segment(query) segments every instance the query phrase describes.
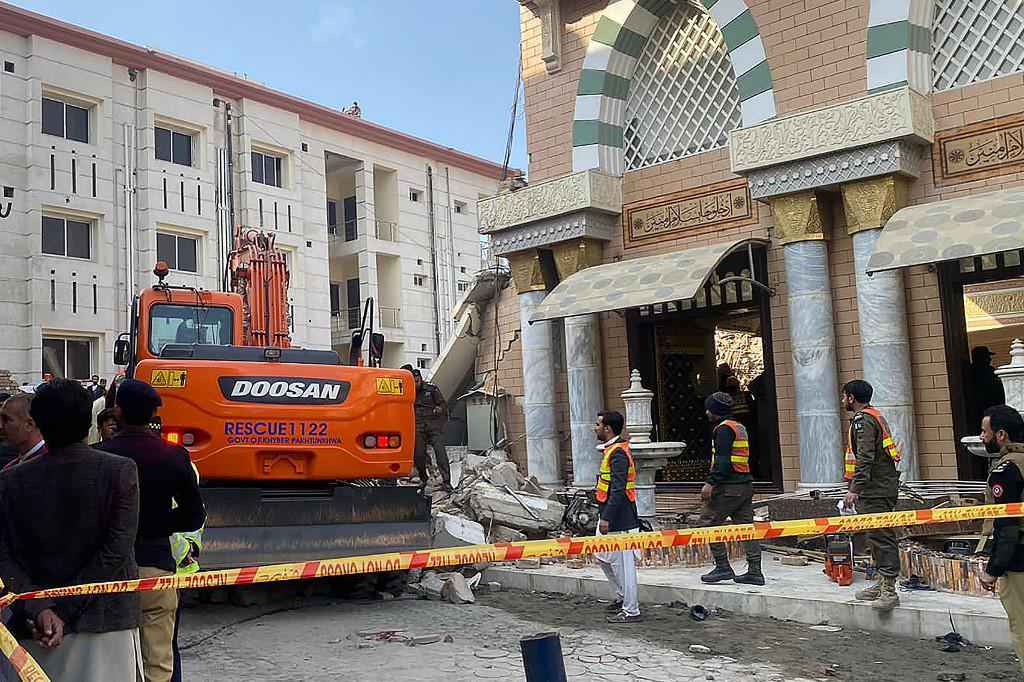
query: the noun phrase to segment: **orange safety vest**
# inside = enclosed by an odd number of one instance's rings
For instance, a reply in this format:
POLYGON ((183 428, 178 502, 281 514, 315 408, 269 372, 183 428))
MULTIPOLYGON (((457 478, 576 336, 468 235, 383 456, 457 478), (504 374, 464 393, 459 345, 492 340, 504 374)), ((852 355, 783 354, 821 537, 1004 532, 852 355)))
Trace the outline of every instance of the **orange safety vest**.
POLYGON ((628 443, 622 442, 615 442, 606 448, 600 468, 596 486, 595 495, 598 502, 603 504, 607 501, 612 477, 611 458, 616 451, 621 451, 625 453, 628 459, 629 466, 627 476, 626 495, 629 500, 635 502, 637 498, 636 493, 636 470, 630 448, 628 443))
MULTIPOLYGON (((739 422, 727 419, 721 422, 719 426, 724 426, 730 428, 734 434, 734 439, 730 458, 732 465, 733 471, 737 473, 750 473, 749 458, 750 451, 748 434, 744 425, 739 422)), ((711 465, 712 471, 714 468, 714 463, 719 453, 715 452, 711 465)), ((713 449, 715 447, 713 438, 713 449)))
MULTIPOLYGON (((875 407, 864 407, 863 411, 876 419, 882 428, 883 442, 883 448, 893 461, 898 464, 901 460, 901 455, 892 435, 886 420, 875 407)), ((848 432, 848 440, 844 462, 844 480, 848 481, 853 479, 856 469, 857 460, 853 448, 853 426, 852 420, 848 432)))

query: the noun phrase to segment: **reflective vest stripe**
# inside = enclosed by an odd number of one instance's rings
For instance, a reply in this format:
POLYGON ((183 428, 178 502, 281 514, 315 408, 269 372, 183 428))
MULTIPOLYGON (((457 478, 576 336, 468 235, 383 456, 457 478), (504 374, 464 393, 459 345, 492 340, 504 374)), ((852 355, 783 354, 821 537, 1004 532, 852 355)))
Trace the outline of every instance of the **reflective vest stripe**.
POLYGON ((595 491, 595 496, 599 503, 605 503, 608 498, 612 478, 611 457, 617 451, 622 451, 628 457, 628 468, 626 488, 626 496, 631 501, 636 502, 636 471, 635 466, 628 443, 614 443, 605 449, 599 473, 595 491))
MULTIPOLYGON (((730 460, 734 472, 739 473, 750 473, 749 458, 749 438, 745 427, 740 423, 733 420, 725 420, 719 425, 730 428, 734 434, 734 439, 730 456, 730 460)), ((714 460, 718 457, 716 452, 712 460, 712 470, 714 466, 714 460)))
MULTIPOLYGON (((901 454, 893 438, 887 422, 878 410, 872 407, 866 407, 863 411, 876 419, 880 424, 882 431, 882 443, 883 449, 897 465, 901 460, 901 454)), ((844 480, 851 481, 855 474, 857 461, 853 448, 853 426, 852 421, 848 433, 848 442, 844 460, 844 480)))

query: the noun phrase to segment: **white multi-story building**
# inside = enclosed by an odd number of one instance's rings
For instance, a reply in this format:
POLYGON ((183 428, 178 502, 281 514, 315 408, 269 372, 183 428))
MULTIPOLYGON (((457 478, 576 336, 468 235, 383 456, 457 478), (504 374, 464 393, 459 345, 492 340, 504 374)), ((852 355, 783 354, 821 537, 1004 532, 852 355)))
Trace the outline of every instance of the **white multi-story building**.
POLYGON ((428 367, 452 330, 449 312, 481 264, 475 205, 480 196, 496 192, 502 166, 259 85, 245 79, 0 3, 0 369, 10 369, 17 381, 35 381, 47 370, 76 378, 113 373, 112 347, 118 333, 127 329, 131 295, 154 281, 152 269, 157 259, 169 262, 174 283, 220 289, 234 226, 266 230, 287 253, 291 275, 290 302, 294 344, 314 348, 335 347, 346 358, 348 341, 368 297, 376 301, 376 324, 387 336, 384 364, 428 367))

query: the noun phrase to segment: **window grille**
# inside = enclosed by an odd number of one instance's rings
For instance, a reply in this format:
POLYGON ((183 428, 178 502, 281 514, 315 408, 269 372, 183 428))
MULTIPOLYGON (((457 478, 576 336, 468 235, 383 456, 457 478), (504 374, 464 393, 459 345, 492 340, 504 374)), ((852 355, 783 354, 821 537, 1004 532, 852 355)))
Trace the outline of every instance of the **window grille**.
POLYGON ((947 90, 1017 72, 1024 70, 1024 0, 937 0, 932 35, 932 60, 933 90, 938 91, 947 90))

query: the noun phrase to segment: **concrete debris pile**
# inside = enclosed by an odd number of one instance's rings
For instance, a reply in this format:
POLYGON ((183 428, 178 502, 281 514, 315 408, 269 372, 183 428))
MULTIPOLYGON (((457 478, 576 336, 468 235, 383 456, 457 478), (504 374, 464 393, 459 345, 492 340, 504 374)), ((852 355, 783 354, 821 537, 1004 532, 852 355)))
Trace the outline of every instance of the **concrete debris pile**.
POLYGON ((461 477, 454 494, 434 497, 434 546, 439 547, 525 540, 531 537, 544 537, 561 528, 566 507, 556 499, 556 492, 541 487, 536 479, 523 477, 514 462, 509 461, 504 451, 493 451, 485 456, 467 454, 462 467, 461 477))
POLYGON ((439 601, 445 601, 455 604, 468 604, 476 602, 473 590, 480 582, 482 574, 478 574, 469 579, 460 573, 451 572, 447 573, 437 573, 433 571, 425 571, 421 574, 418 582, 409 584, 408 591, 424 599, 439 601))

